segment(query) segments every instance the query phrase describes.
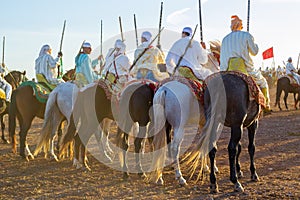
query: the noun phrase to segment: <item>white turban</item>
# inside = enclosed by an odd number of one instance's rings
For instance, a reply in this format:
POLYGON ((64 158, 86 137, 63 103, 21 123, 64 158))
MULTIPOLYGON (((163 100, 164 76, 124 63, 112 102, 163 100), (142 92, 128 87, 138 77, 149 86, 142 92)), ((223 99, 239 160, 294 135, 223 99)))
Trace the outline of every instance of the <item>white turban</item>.
POLYGON ((141 37, 146 39, 147 42, 150 42, 152 35, 150 32, 146 31, 144 32, 143 32, 141 37))
POLYGON ((87 48, 91 48, 91 44, 88 42, 84 42, 82 45, 83 49, 84 47, 87 48))
POLYGON ((50 45, 46 44, 47 45, 43 45, 40 51, 39 56, 41 56, 45 54, 51 49, 50 45))
POLYGON ((125 53, 126 46, 124 42, 123 42, 119 39, 117 39, 115 43, 115 48, 118 49, 117 53, 125 53))
POLYGON ((186 28, 183 28, 182 32, 190 33, 189 34, 189 36, 192 36, 192 28, 188 27, 184 27, 186 28))

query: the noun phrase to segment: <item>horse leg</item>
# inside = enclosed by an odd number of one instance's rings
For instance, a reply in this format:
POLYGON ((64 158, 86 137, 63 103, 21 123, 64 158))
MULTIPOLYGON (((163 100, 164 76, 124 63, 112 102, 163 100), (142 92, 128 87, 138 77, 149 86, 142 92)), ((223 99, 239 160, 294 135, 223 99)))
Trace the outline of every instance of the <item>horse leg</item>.
POLYGON ((5 124, 3 119, 3 115, 1 115, 0 118, 1 124, 2 138, 3 142, 7 144, 9 144, 9 140, 6 140, 5 137, 5 124))
POLYGON ((145 177, 145 173, 143 171, 141 161, 141 157, 142 148, 146 148, 141 145, 146 143, 142 141, 146 140, 145 139, 147 131, 147 126, 139 126, 139 132, 137 136, 134 140, 135 152, 136 170, 137 170, 139 175, 145 177))
POLYGON ((285 91, 284 97, 284 101, 286 109, 288 110, 287 100, 288 96, 288 92, 285 91))
POLYGON ((230 168, 230 179, 231 181, 234 185, 234 190, 238 192, 243 192, 244 190, 241 184, 239 183, 236 171, 236 165, 237 147, 239 142, 241 138, 242 132, 242 127, 240 126, 238 127, 231 127, 231 136, 230 141, 228 145, 229 158, 230 168))
POLYGON ((127 179, 129 176, 128 169, 126 161, 128 146, 129 148, 128 134, 124 133, 119 127, 117 133, 117 139, 118 143, 117 145, 122 149, 119 152, 119 156, 120 162, 123 172, 123 179, 127 179))
POLYGON ((239 159, 239 158, 241 151, 241 142, 239 142, 237 146, 237 150, 236 163, 236 170, 238 178, 242 178, 243 176, 243 172, 241 170, 239 159))
POLYGON ((248 152, 250 156, 250 164, 251 180, 254 181, 259 181, 259 178, 256 172, 256 170, 254 160, 255 148, 255 144, 254 140, 256 133, 258 125, 258 121, 257 120, 251 124, 248 128, 248 137, 249 139, 248 152))
POLYGON ((74 138, 75 143, 74 145, 74 149, 75 155, 73 159, 73 167, 74 165, 76 169, 78 169, 82 167, 82 165, 79 161, 80 147, 81 143, 80 138, 78 134, 76 134, 74 138))
POLYGON ((185 179, 183 177, 180 169, 179 162, 179 156, 180 146, 182 142, 183 138, 184 130, 184 128, 183 128, 174 129, 174 138, 172 143, 171 144, 171 152, 172 158, 174 162, 175 175, 175 179, 178 180, 180 185, 185 185, 187 184, 185 179))
POLYGON ((298 101, 296 97, 296 93, 293 93, 294 99, 294 107, 297 111, 297 107, 298 101))
POLYGON ((210 174, 210 189, 211 193, 218 193, 219 191, 216 178, 215 163, 215 158, 217 150, 216 146, 215 148, 214 146, 213 149, 209 152, 210 164, 211 169, 210 174))
POLYGON ((30 158, 34 159, 34 157, 30 151, 26 140, 27 135, 28 131, 31 126, 31 125, 33 118, 32 116, 32 118, 28 120, 23 122, 22 126, 20 128, 20 135, 19 133, 20 141, 20 156, 28 160, 30 156, 30 158), (26 148, 27 153, 27 157, 26 155, 25 150, 26 148))

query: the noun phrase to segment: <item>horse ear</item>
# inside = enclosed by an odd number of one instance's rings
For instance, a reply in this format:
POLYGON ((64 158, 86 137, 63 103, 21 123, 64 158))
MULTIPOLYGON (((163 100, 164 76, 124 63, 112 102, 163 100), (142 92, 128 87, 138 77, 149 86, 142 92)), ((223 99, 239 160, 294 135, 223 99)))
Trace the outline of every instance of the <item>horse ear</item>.
POLYGON ((23 70, 25 71, 21 74, 26 75, 26 70, 23 70))

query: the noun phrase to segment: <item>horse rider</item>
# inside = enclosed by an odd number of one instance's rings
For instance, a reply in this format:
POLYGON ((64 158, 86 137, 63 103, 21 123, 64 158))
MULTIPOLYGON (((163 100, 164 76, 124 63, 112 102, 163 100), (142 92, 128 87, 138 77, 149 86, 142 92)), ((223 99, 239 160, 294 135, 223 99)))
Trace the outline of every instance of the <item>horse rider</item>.
POLYGON ((131 64, 131 63, 128 57, 125 53, 126 47, 125 43, 123 42, 119 39, 117 39, 114 44, 114 48, 109 49, 109 50, 105 59, 105 64, 103 68, 102 75, 103 76, 112 83, 114 84, 118 83, 122 85, 123 85, 130 80, 129 71, 131 64))
POLYGON ((279 64, 276 71, 276 75, 278 79, 284 76, 285 74, 285 70, 282 68, 281 67, 279 64))
POLYGON ((5 97, 7 102, 10 102, 11 98, 12 91, 12 87, 4 78, 5 69, 5 65, 3 62, 1 67, 0 65, 0 75, 1 73, 0 80, 0 88, 3 89, 4 93, 5 91, 5 97))
POLYGON ((209 41, 210 47, 210 49, 208 55, 208 61, 207 63, 202 66, 209 69, 213 72, 217 72, 220 71, 220 54, 221 42, 218 40, 211 40, 213 41, 209 41))
POLYGON ((82 44, 82 48, 80 52, 75 58, 75 63, 76 67, 75 72, 75 80, 79 85, 80 87, 91 83, 99 79, 99 77, 94 70, 97 64, 103 59, 102 55, 98 56, 95 60, 91 60, 90 56, 89 56, 92 50, 91 44, 89 42, 85 42, 82 44))
POLYGON ((255 81, 259 86, 266 100, 266 107, 264 111, 266 113, 271 113, 270 103, 269 90, 268 85, 266 80, 263 76, 260 71, 254 68, 254 64, 250 56, 250 54, 254 56, 258 53, 259 49, 257 44, 255 44, 253 36, 248 32, 242 31, 243 27, 242 20, 237 16, 235 15, 231 17, 231 30, 232 32, 225 36, 222 41, 220 63, 220 71, 235 70, 242 71, 243 73, 248 74, 253 77, 255 81))
POLYGON ((54 59, 51 54, 52 54, 52 49, 49 44, 44 44, 41 49, 38 57, 35 61, 35 70, 36 74, 37 82, 45 83, 50 89, 55 89, 56 85, 62 82, 64 81, 62 80, 57 78, 55 69, 59 66, 59 58, 62 57, 62 52, 59 52, 57 57, 54 59))
POLYGON ((141 45, 139 45, 134 54, 135 66, 133 66, 131 74, 138 79, 148 79, 157 82, 169 77, 170 76, 166 73, 162 72, 161 73, 157 66, 159 64, 163 64, 164 62, 164 55, 160 49, 154 46, 150 45, 152 35, 149 31, 144 31, 141 36, 141 45))
POLYGON ((181 56, 183 56, 178 68, 175 73, 185 77, 197 80, 203 80, 209 75, 213 73, 202 66, 207 63, 208 59, 208 55, 207 51, 202 47, 206 45, 203 42, 200 46, 200 43, 194 40, 192 40, 188 49, 184 55, 184 52, 190 41, 192 36, 192 28, 188 27, 184 27, 182 31, 182 37, 173 44, 166 58, 166 62, 167 70, 170 74, 173 74, 173 71, 178 64, 181 56))
POLYGON ((300 75, 296 73, 298 72, 297 71, 293 65, 292 60, 291 56, 290 58, 289 56, 288 61, 286 65, 286 75, 293 77, 296 81, 299 86, 300 84, 300 75))

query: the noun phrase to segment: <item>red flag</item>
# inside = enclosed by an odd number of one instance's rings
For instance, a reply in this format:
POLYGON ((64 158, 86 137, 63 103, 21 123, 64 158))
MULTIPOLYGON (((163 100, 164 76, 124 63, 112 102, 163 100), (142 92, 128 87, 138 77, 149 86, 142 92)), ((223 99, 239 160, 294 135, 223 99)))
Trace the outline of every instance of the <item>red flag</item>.
POLYGON ((266 59, 274 57, 273 52, 273 47, 270 48, 266 50, 262 53, 263 59, 266 59))

